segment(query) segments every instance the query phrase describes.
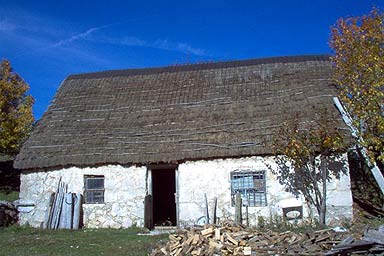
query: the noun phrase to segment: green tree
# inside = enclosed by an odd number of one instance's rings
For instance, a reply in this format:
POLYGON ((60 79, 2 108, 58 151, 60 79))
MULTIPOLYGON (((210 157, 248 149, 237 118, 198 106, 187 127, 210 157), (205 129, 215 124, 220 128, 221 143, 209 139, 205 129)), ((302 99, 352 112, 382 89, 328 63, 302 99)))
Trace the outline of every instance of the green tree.
POLYGON ((326 109, 319 111, 311 122, 306 121, 298 112, 291 121, 283 123, 274 135, 273 145, 276 155, 275 159, 277 164, 277 169, 270 168, 277 177, 280 183, 285 186, 286 191, 293 193, 296 196, 303 195, 306 201, 316 208, 319 218, 319 223, 325 225, 326 217, 327 183, 334 178, 339 178, 342 173, 346 173, 347 169, 343 162, 339 161, 342 152, 345 152, 346 144, 343 134, 337 129, 336 118, 329 118, 330 113, 326 109))
POLYGON ((3 60, 0 65, 0 154, 14 155, 18 152, 22 144, 31 131, 34 120, 32 112, 33 98, 27 94, 29 87, 21 77, 13 71, 9 61, 7 60, 3 60))
POLYGON ((359 135, 362 139, 362 146, 367 148, 371 159, 378 160, 384 163, 384 21, 384 14, 374 8, 369 14, 361 17, 356 17, 345 19, 339 19, 336 25, 332 29, 330 44, 333 49, 335 54, 332 59, 334 63, 335 69, 334 77, 336 82, 339 87, 339 97, 354 120, 354 126, 357 128, 359 135))

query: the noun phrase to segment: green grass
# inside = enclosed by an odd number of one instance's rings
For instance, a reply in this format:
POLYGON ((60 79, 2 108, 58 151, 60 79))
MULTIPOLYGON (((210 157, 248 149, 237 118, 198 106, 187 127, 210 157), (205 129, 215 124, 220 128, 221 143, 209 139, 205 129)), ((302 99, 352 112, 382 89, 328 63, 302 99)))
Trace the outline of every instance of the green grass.
POLYGON ((17 191, 6 191, 0 190, 0 201, 5 201, 12 202, 18 199, 19 197, 19 192, 17 191))
POLYGON ((129 228, 131 229, 98 229, 72 230, 47 230, 13 226, 11 227, 0 229, 0 255, 93 255, 109 255, 114 256, 125 255, 140 256, 148 254, 158 241, 167 239, 167 235, 155 236, 143 236, 137 235, 139 229, 129 228))

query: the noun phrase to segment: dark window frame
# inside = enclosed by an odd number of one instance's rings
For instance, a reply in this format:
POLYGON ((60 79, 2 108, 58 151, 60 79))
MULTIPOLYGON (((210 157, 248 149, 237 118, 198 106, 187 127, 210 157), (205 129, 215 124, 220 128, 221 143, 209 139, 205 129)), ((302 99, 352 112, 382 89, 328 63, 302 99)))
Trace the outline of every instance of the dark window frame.
POLYGON ((105 202, 104 198, 105 190, 105 179, 104 175, 84 175, 84 203, 87 204, 104 204, 105 202), (102 188, 89 188, 89 183, 86 181, 93 180, 100 180, 101 178, 103 182, 102 184, 102 188), (94 196, 98 193, 101 193, 101 197, 100 194, 99 194, 100 200, 99 200, 94 196))
POLYGON ((242 198, 242 202, 243 206, 254 207, 263 207, 267 206, 266 179, 266 171, 264 170, 242 169, 238 169, 231 172, 230 176, 231 186, 231 205, 235 207, 235 201, 236 193, 240 192, 242 198))

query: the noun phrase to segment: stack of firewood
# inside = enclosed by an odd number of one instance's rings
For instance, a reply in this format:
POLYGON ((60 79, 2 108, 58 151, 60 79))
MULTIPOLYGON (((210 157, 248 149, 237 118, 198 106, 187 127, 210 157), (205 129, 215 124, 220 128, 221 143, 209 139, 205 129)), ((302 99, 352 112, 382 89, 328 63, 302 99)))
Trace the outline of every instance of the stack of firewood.
POLYGON ((183 255, 279 255, 323 255, 327 252, 327 255, 360 255, 383 255, 379 253, 384 253, 384 234, 379 230, 372 230, 366 233, 362 241, 353 239, 346 233, 336 232, 332 229, 327 229, 305 233, 296 233, 289 231, 279 233, 271 231, 262 232, 254 229, 245 228, 240 226, 221 226, 207 225, 203 228, 192 228, 179 230, 174 234, 169 234, 169 241, 164 245, 152 251, 151 256, 170 255, 174 256, 183 255))
POLYGON ((18 215, 16 207, 11 203, 4 201, 0 201, 0 227, 5 227, 17 223, 18 219, 18 215))
POLYGON ((264 255, 268 254, 273 255, 318 255, 325 251, 329 250, 335 245, 344 239, 344 234, 335 232, 331 229, 322 230, 304 234, 300 234, 289 231, 280 233, 271 231, 262 232, 257 230, 244 228, 240 226, 225 226, 221 227, 210 225, 203 228, 193 228, 180 230, 173 234, 169 235, 169 242, 164 246, 153 251, 151 256, 166 255, 235 255, 264 255))

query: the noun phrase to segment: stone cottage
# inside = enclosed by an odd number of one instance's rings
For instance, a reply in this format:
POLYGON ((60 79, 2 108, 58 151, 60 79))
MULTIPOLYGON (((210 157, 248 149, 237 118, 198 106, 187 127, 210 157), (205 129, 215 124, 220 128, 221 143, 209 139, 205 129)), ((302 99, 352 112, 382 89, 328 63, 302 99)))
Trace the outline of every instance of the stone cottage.
MULTIPOLYGON (((152 68, 120 70, 71 75, 63 81, 52 103, 36 126, 15 160, 15 167, 21 169, 20 202, 35 204, 32 208, 20 214, 20 221, 37 227, 43 224, 51 193, 55 191, 60 178, 67 184, 69 191, 82 193, 84 197, 83 210, 83 219, 85 227, 128 227, 133 225, 144 226, 145 216, 151 216, 155 225, 174 225, 196 224, 205 213, 205 193, 211 211, 214 197, 218 197, 217 216, 222 219, 234 217, 234 194, 240 190, 244 202, 248 207, 250 223, 255 223, 258 215, 269 216, 282 214, 284 209, 292 207, 299 208, 305 218, 310 215, 310 209, 302 197, 296 198, 286 192, 266 166, 276 167, 271 146, 271 139, 275 130, 285 121, 293 118, 293 113, 301 111, 309 122, 316 111, 325 106, 330 110, 330 117, 339 120, 340 128, 346 129, 331 99, 337 93, 330 79, 332 66, 328 56, 292 56, 152 68), (152 202, 145 213, 145 195, 152 195, 152 202)), ((328 221, 352 217, 352 200, 349 175, 344 175, 338 180, 331 181, 328 187, 328 221)))

